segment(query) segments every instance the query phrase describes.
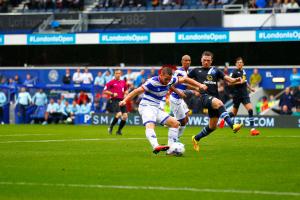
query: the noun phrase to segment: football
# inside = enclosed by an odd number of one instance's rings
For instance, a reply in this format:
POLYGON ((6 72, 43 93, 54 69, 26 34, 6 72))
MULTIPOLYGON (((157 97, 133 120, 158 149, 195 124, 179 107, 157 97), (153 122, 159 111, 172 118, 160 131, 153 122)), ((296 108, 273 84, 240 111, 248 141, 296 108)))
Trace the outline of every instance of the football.
POLYGON ((174 142, 176 143, 173 143, 170 147, 168 151, 168 153, 176 156, 182 156, 184 154, 185 150, 184 144, 183 144, 179 142, 174 142))

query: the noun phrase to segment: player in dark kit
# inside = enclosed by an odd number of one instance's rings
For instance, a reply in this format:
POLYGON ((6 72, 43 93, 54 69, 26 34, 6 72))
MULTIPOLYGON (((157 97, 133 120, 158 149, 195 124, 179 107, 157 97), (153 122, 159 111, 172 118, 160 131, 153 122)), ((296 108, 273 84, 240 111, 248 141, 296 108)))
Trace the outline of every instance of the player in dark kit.
POLYGON ((118 70, 115 70, 115 78, 106 84, 104 89, 104 93, 110 95, 111 97, 111 105, 110 103, 111 108, 111 112, 116 113, 116 114, 108 129, 109 134, 112 134, 113 129, 114 125, 118 122, 119 118, 121 118, 121 123, 120 121, 119 127, 116 133, 118 135, 122 135, 121 129, 125 126, 128 116, 126 108, 126 106, 119 106, 119 102, 123 100, 125 95, 127 92, 127 88, 126 83, 125 81, 120 79, 121 77, 121 70, 116 69, 118 70))
POLYGON ((209 121, 209 125, 203 128, 201 132, 195 136, 192 137, 193 146, 196 151, 199 151, 199 140, 204 137, 208 135, 216 129, 219 117, 223 118, 226 122, 232 129, 234 133, 240 130, 243 124, 233 124, 233 123, 221 100, 219 100, 218 86, 218 82, 221 78, 230 83, 241 82, 241 78, 232 78, 224 74, 223 72, 216 68, 211 66, 213 59, 213 55, 210 51, 205 51, 202 55, 201 62, 203 67, 193 69, 187 76, 207 86, 207 91, 201 91, 200 101, 203 107, 208 109, 208 114, 210 119, 209 121))
MULTIPOLYGON (((233 117, 237 115, 240 104, 242 103, 247 110, 248 112, 249 117, 250 125, 252 128, 250 131, 251 135, 259 135, 259 131, 254 128, 253 113, 252 105, 250 101, 249 92, 248 94, 248 89, 253 92, 256 90, 250 86, 247 82, 246 77, 246 73, 244 69, 243 71, 244 62, 242 58, 238 57, 236 60, 236 69, 234 69, 230 75, 232 78, 236 78, 240 77, 242 80, 242 82, 236 83, 230 83, 228 84, 232 86, 233 104, 233 108, 231 112, 229 113, 230 117, 233 117)), ((221 120, 219 125, 221 129, 222 128, 224 127, 224 120, 221 120)))

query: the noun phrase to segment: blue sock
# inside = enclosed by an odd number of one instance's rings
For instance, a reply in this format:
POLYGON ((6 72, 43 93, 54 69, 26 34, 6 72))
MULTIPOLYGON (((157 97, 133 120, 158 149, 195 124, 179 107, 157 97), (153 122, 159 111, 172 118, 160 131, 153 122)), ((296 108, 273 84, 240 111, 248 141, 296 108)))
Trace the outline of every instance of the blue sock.
POLYGON ((224 106, 221 106, 218 110, 221 118, 222 118, 226 121, 227 125, 231 127, 232 129, 233 127, 233 123, 227 111, 226 111, 224 106))
POLYGON ((213 129, 211 129, 207 126, 203 128, 202 131, 195 136, 195 140, 199 141, 200 139, 207 136, 212 132, 215 130, 213 129))

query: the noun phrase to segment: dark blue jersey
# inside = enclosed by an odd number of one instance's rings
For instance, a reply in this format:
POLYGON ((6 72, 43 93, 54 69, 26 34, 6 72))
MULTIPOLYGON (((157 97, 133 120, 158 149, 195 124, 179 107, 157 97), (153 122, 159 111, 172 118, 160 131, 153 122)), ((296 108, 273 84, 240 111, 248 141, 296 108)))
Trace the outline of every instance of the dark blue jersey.
POLYGON ((207 94, 218 98, 219 97, 218 88, 218 82, 220 79, 224 79, 224 73, 220 70, 214 67, 206 68, 203 67, 199 68, 194 68, 187 76, 195 80, 200 83, 204 84, 208 87, 206 91, 201 91, 201 94, 207 94))
POLYGON ((238 97, 242 98, 243 97, 247 97, 249 96, 247 86, 246 73, 245 70, 241 69, 234 69, 230 75, 233 78, 242 78, 243 81, 246 81, 245 83, 241 84, 237 84, 232 86, 232 93, 234 97, 238 97))

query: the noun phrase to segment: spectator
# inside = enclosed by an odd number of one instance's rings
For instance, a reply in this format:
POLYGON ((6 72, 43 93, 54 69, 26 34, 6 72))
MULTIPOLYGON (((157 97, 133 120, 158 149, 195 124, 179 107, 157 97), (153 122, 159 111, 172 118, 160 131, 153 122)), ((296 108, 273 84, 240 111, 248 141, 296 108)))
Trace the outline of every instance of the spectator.
POLYGON ((72 102, 71 108, 70 106, 71 110, 71 117, 75 116, 75 115, 79 114, 80 110, 80 106, 77 104, 75 100, 72 102))
POLYGON ((9 87, 12 89, 16 88, 16 84, 17 85, 13 78, 9 78, 8 84, 8 88, 9 87))
POLYGON ((15 75, 14 78, 14 82, 17 84, 21 84, 21 83, 20 79, 18 75, 15 75))
POLYGON ((103 75, 104 81, 105 79, 104 85, 113 79, 113 74, 114 74, 113 70, 109 68, 110 69, 106 71, 103 75))
POLYGON ((34 86, 36 83, 36 78, 31 78, 31 76, 29 73, 26 75, 26 79, 23 83, 23 85, 28 86, 34 86))
POLYGON ((281 9, 282 13, 286 13, 289 6, 289 0, 284 0, 284 1, 281 7, 282 7, 282 11, 281 9))
POLYGON ((297 68, 293 68, 292 73, 290 76, 290 84, 292 85, 289 85, 293 88, 295 88, 299 86, 300 84, 300 73, 297 72, 297 68))
POLYGON ((89 98, 87 94, 83 91, 80 91, 80 93, 77 99, 77 104, 80 105, 85 101, 89 102, 89 98))
POLYGON ((250 77, 250 85, 252 88, 256 88, 260 86, 259 85, 262 79, 261 75, 259 73, 257 68, 256 67, 253 71, 253 73, 250 77))
POLYGON ((139 75, 137 77, 135 81, 134 82, 134 87, 137 88, 144 83, 146 79, 145 74, 145 70, 141 70, 139 75))
POLYGON ((71 77, 70 70, 68 67, 66 70, 65 76, 64 74, 62 82, 65 84, 71 84, 71 77))
POLYGON ((8 12, 8 6, 7 3, 8 5, 7 1, 3 0, 0 0, 0 12, 8 12))
POLYGON ((90 102, 89 104, 87 100, 83 100, 83 102, 80 107, 80 112, 78 113, 83 114, 90 114, 91 110, 91 107, 90 102))
POLYGON ((276 13, 280 13, 282 8, 282 4, 281 0, 276 0, 273 4, 273 8, 274 8, 276 13))
POLYGON ((103 72, 99 71, 96 78, 95 77, 94 85, 103 87, 105 86, 104 82, 105 84, 105 80, 103 76, 102 77, 102 73, 103 72))
POLYGON ((29 105, 30 104, 32 100, 30 95, 26 90, 24 87, 22 87, 20 93, 19 93, 16 101, 18 112, 19 117, 20 115, 20 123, 26 123, 26 110, 29 105))
POLYGON ((291 113, 291 111, 295 104, 294 99, 290 91, 290 89, 288 86, 285 90, 285 93, 281 96, 279 104, 280 108, 282 113, 291 113))
POLYGON ((276 103, 275 100, 274 95, 270 95, 268 105, 269 108, 272 108, 275 104, 276 103))
POLYGON ((254 10, 258 8, 256 4, 256 0, 250 0, 248 4, 248 8, 250 9, 250 13, 258 13, 256 12, 258 11, 254 10))
POLYGON ((82 75, 82 83, 85 84, 89 84, 93 83, 93 75, 88 71, 88 67, 85 67, 84 72, 82 75))
POLYGON ((154 67, 152 67, 150 71, 150 75, 149 73, 148 78, 155 77, 153 76, 158 76, 157 69, 156 71, 154 67))
POLYGON ((38 89, 40 90, 36 93, 35 94, 32 99, 32 103, 36 106, 43 106, 47 105, 48 101, 47 99, 47 95, 43 92, 43 89, 38 89))
POLYGON ((131 69, 129 69, 127 70, 127 74, 123 75, 125 76, 122 76, 121 80, 125 80, 126 78, 127 84, 132 85, 135 78, 135 74, 134 72, 133 74, 131 69))
POLYGON ((65 101, 64 104, 62 111, 61 120, 67 122, 64 120, 66 120, 70 117, 71 117, 72 108, 68 101, 65 101))
POLYGON ((56 103, 55 102, 53 98, 51 98, 49 104, 48 103, 45 115, 45 120, 43 124, 43 125, 52 123, 53 122, 58 123, 60 118, 59 119, 60 114, 59 113, 59 109, 60 109, 58 104, 56 103))
POLYGON ((3 124, 4 124, 4 109, 3 109, 7 101, 7 99, 5 93, 2 91, 0 91, 0 123, 3 124))
POLYGON ((295 0, 291 0, 289 4, 288 2, 287 8, 288 8, 287 12, 298 12, 299 5, 298 4, 295 0))
POLYGON ((78 67, 76 71, 73 75, 72 79, 75 84, 81 84, 83 80, 82 73, 80 71, 80 67, 78 67))

